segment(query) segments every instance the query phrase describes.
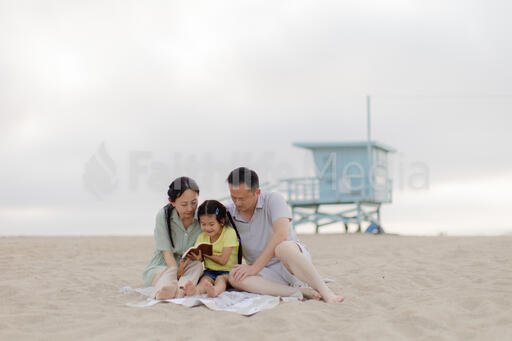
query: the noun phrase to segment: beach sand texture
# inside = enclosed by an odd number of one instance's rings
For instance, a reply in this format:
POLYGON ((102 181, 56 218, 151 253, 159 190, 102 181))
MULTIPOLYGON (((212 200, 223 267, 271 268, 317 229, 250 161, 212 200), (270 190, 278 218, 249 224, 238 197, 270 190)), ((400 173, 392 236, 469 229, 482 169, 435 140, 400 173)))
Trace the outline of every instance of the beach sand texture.
POLYGON ((312 252, 315 264, 322 276, 334 279, 328 286, 346 298, 343 304, 331 305, 316 301, 281 303, 278 307, 246 317, 232 313, 211 311, 204 307, 188 308, 171 304, 160 304, 147 308, 127 307, 126 303, 143 299, 137 294, 124 295, 118 291, 122 286, 143 287, 141 274, 153 251, 153 237, 0 237, 0 340, 187 340, 197 337, 213 340, 372 340, 376 339, 405 340, 413 339, 432 340, 512 340, 512 237, 420 237, 325 234, 300 236, 312 252))

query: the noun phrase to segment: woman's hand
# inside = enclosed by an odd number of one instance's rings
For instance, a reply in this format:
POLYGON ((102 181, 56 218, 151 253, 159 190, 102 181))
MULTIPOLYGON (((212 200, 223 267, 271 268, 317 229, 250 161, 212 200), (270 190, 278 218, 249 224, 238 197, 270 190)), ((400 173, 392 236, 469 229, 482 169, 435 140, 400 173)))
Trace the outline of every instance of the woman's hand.
POLYGON ((186 258, 195 261, 202 261, 203 259, 202 253, 200 249, 198 254, 195 254, 192 252, 189 253, 186 258))
POLYGON ((171 251, 167 251, 163 250, 162 253, 165 261, 168 267, 178 267, 178 264, 177 264, 173 254, 171 251))

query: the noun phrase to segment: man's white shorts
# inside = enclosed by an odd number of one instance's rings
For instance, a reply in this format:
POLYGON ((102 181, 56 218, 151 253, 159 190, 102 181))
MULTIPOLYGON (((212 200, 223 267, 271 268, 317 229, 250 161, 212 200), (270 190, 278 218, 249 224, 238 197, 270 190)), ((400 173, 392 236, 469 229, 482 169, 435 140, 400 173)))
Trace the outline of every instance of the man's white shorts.
MULTIPOLYGON (((262 269, 258 275, 265 278, 288 286, 297 287, 308 287, 308 285, 300 280, 288 271, 288 270, 283 263, 279 261, 279 262, 269 265, 262 269)), ((312 259, 311 255, 309 251, 305 245, 298 241, 294 243, 296 243, 301 250, 304 255, 311 261, 312 259)))

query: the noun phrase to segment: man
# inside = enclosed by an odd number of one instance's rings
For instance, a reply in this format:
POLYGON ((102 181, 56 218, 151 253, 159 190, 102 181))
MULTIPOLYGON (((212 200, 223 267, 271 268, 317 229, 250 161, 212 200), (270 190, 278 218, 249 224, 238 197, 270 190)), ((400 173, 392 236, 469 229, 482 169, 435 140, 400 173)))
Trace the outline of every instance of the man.
POLYGON ((318 299, 331 303, 342 302, 343 298, 334 294, 326 285, 311 262, 311 257, 305 245, 299 242, 290 223, 292 218, 288 207, 283 197, 277 193, 269 192, 262 193, 259 187, 259 180, 255 171, 242 167, 234 170, 230 173, 227 179, 231 196, 233 203, 227 207, 232 216, 241 237, 243 255, 248 264, 235 265, 229 276, 229 282, 235 288, 248 292, 278 296, 290 296, 299 291, 304 297, 318 299))

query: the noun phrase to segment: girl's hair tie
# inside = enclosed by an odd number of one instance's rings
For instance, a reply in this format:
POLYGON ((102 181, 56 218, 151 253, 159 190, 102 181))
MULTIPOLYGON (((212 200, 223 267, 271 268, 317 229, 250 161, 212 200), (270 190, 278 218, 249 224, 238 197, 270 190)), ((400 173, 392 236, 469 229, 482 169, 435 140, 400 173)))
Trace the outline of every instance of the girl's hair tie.
POLYGON ((219 212, 219 208, 217 208, 215 212, 215 213, 218 217, 219 212))

